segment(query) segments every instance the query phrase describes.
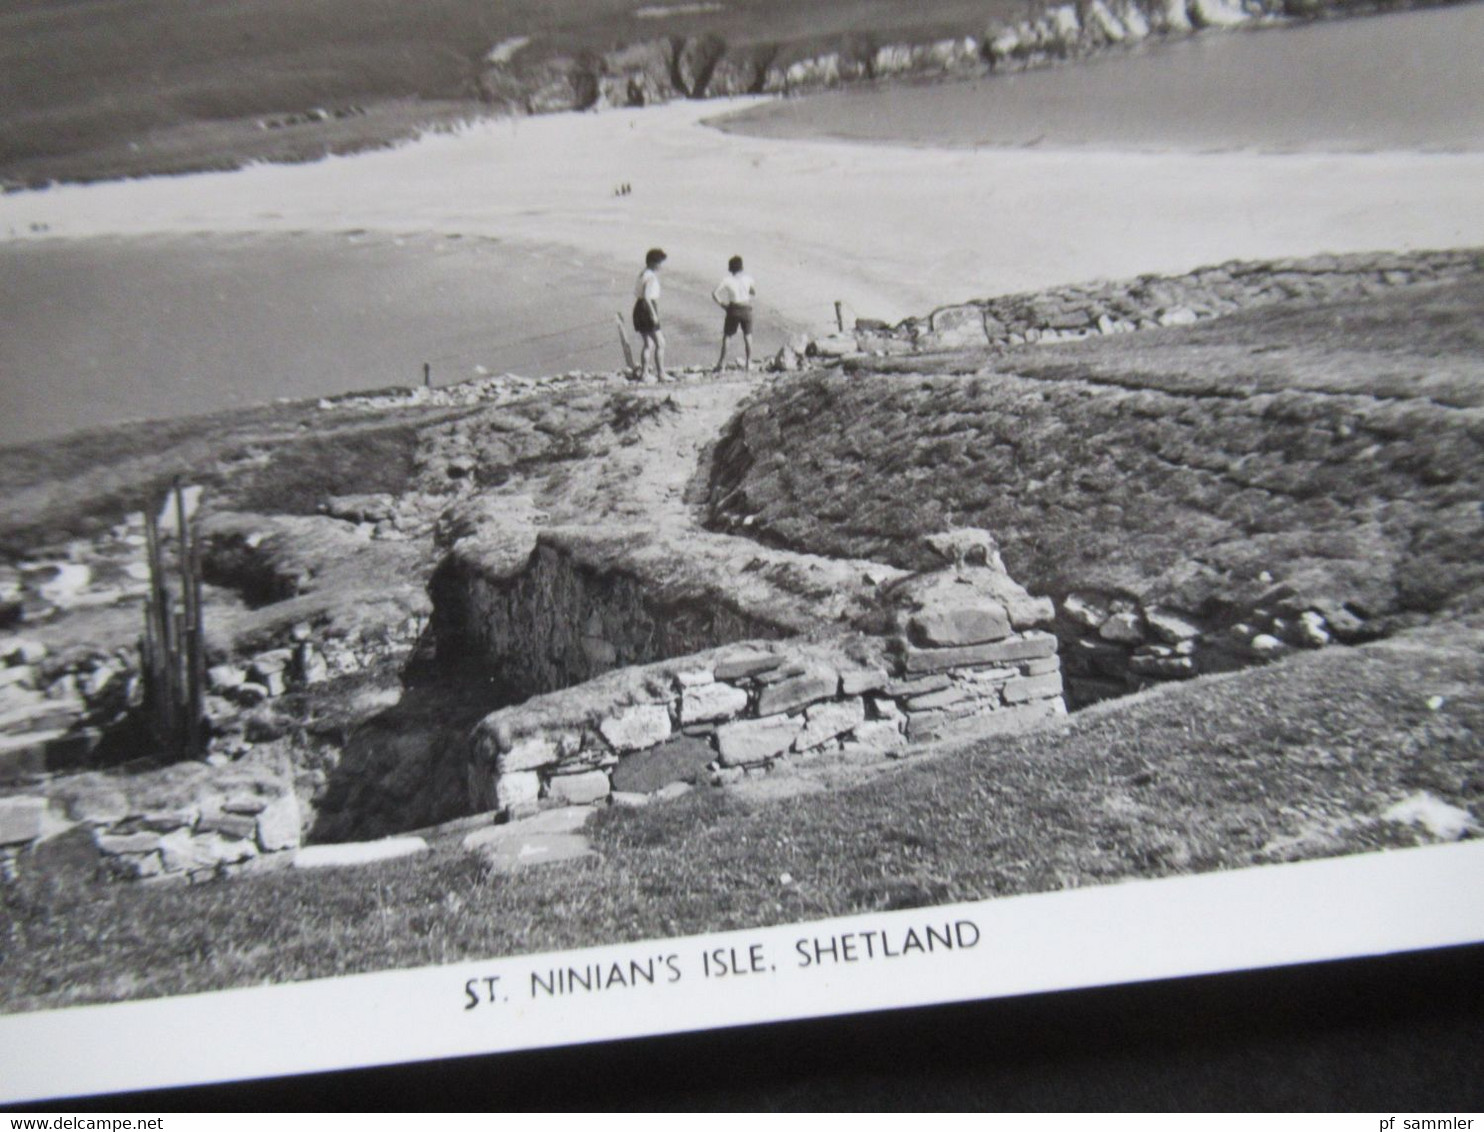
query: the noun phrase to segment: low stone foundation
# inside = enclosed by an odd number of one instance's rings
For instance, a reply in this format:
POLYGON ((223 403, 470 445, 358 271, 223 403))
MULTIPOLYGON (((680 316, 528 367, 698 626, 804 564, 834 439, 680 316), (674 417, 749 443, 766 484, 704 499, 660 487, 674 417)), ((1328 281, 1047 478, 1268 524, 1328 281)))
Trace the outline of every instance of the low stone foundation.
POLYGON ((909 743, 1020 732, 1065 713, 1056 635, 1045 630, 1055 615, 1050 600, 1032 598, 1005 575, 988 540, 967 542, 964 556, 949 569, 899 579, 884 593, 884 635, 849 635, 832 639, 742 643, 621 671, 490 714, 476 727, 470 746, 469 791, 473 806, 517 818, 546 805, 586 804, 611 797, 621 801, 662 791, 678 783, 723 785, 778 763, 831 751, 868 760, 901 756, 909 743))

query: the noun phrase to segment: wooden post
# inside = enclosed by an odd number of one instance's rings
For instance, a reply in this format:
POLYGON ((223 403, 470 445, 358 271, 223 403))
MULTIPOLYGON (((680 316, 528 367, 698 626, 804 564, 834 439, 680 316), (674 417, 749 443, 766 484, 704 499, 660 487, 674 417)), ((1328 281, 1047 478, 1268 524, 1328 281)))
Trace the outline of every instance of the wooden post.
POLYGON ((197 566, 192 526, 187 514, 183 489, 178 478, 174 484, 174 491, 178 532, 178 566, 181 583, 181 628, 177 638, 179 644, 180 706, 185 714, 180 728, 183 757, 194 757, 200 753, 202 694, 198 676, 201 655, 199 602, 200 590, 195 573, 197 566))
POLYGON ((838 331, 843 333, 844 326, 843 319, 842 302, 837 300, 834 305, 837 327, 838 331))
POLYGON ((426 362, 423 364, 424 380, 424 388, 431 388, 431 368, 430 363, 426 362))
POLYGON ((635 370, 635 364, 632 349, 626 331, 621 314, 616 312, 615 317, 618 333, 627 371, 632 374, 635 370))
POLYGON ((171 600, 165 576, 156 514, 152 505, 145 510, 147 546, 151 578, 151 584, 146 621, 147 638, 152 662, 151 669, 150 712, 157 741, 166 744, 173 743, 175 690, 173 678, 173 664, 171 600))

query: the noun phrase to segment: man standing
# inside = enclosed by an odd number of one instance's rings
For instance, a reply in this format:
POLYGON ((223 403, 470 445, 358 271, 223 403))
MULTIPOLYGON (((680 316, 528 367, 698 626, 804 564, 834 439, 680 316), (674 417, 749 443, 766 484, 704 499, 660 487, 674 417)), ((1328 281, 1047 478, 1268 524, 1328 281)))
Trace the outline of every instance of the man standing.
POLYGON ((663 249, 651 248, 646 255, 646 266, 637 279, 635 287, 635 302, 632 315, 633 326, 642 338, 639 373, 639 379, 644 380, 650 351, 654 351, 656 376, 658 380, 666 380, 664 369, 664 338, 660 328, 659 303, 661 288, 657 272, 667 257, 663 249))
POLYGON ((729 340, 740 328, 743 334, 745 354, 745 370, 750 372, 752 351, 753 305, 755 294, 755 281, 743 271, 743 259, 735 255, 728 262, 729 275, 713 291, 713 300, 726 311, 720 355, 714 373, 720 373, 724 368, 729 340))

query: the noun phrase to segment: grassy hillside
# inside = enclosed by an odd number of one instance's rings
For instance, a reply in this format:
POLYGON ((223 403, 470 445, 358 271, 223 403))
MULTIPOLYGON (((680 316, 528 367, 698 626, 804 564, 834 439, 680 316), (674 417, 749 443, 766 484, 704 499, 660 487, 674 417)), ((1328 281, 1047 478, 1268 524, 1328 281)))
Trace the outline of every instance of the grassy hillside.
POLYGON ((1317 598, 1353 602, 1375 613, 1476 606, 1484 572, 1476 550, 1484 541, 1484 409, 1479 401, 1484 362, 1477 312, 1484 303, 1484 285, 1474 281, 1392 299, 1235 315, 1192 330, 1167 330, 984 356, 870 360, 851 373, 822 373, 776 389, 737 420, 723 445, 712 490, 714 524, 798 549, 922 567, 921 535, 956 525, 995 530, 1012 574, 1037 593, 1095 587, 1197 611, 1226 600, 1251 601, 1277 578, 1317 598))
POLYGON ((855 789, 770 802, 709 790, 648 810, 609 809, 598 816, 593 840, 603 859, 506 875, 487 871, 449 836, 428 857, 357 869, 280 873, 197 887, 151 887, 99 881, 94 852, 81 830, 43 846, 0 897, 0 1001, 9 1009, 39 1009, 770 924, 1411 845, 1432 840, 1420 829, 1381 816, 1391 804, 1421 792, 1478 814, 1484 803, 1484 658, 1477 637, 1411 640, 1306 655, 1282 666, 1162 689, 1116 706, 1082 713, 1064 730, 982 742, 919 760, 855 789))
POLYGON ((23 0, 0 11, 0 181, 28 183, 49 179, 83 179, 234 165, 245 159, 287 160, 378 144, 432 125, 480 113, 478 77, 488 51, 505 39, 531 36, 531 55, 573 54, 674 35, 719 34, 730 43, 806 43, 861 31, 927 35, 978 30, 999 8, 1020 10, 1009 1, 945 0, 926 7, 901 0, 736 0, 717 11, 641 19, 630 0, 355 0, 209 0, 185 5, 159 0, 23 0), (366 110, 364 115, 270 131, 258 130, 254 118, 314 110, 366 110))

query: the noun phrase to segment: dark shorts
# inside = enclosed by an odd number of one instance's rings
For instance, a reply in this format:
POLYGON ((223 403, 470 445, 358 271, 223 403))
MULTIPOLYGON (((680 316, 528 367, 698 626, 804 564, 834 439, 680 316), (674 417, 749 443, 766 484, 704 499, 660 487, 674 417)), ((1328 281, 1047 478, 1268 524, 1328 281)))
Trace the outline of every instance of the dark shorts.
POLYGON ((751 335, 753 328, 753 310, 750 305, 736 304, 728 304, 724 325, 724 337, 732 337, 740 327, 744 333, 751 335))
POLYGON ((642 335, 650 335, 660 330, 660 324, 658 320, 658 307, 655 303, 654 316, 651 316, 650 307, 643 299, 636 300, 633 310, 632 319, 634 329, 642 335))

